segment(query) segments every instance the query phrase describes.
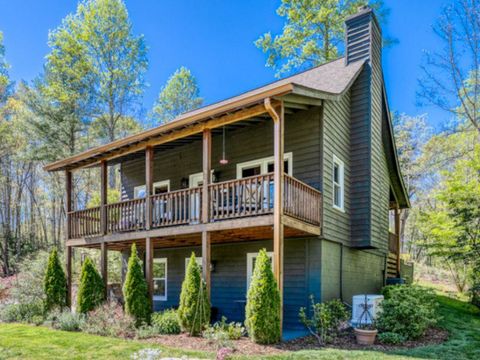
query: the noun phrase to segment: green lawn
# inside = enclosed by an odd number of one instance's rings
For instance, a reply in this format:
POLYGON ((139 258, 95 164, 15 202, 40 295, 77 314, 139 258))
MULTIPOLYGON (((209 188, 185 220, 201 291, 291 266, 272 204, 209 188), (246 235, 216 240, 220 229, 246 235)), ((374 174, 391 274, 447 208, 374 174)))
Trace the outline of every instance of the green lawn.
MULTIPOLYGON (((162 356, 174 356, 187 355, 200 358, 213 358, 212 354, 169 349, 134 341, 129 341, 95 336, 82 333, 72 333, 53 330, 43 327, 15 324, 0 324, 0 359, 129 359, 130 355, 141 348, 153 347, 162 349, 162 356)), ((456 360, 469 359, 480 359, 480 311, 464 302, 445 297, 439 296, 442 318, 441 325, 450 331, 450 339, 444 344, 386 353, 370 351, 352 351, 329 349, 314 351, 304 351, 265 357, 262 359, 366 359, 370 360, 379 359, 452 359, 456 360)), ((237 359, 245 359, 244 356, 237 359)))

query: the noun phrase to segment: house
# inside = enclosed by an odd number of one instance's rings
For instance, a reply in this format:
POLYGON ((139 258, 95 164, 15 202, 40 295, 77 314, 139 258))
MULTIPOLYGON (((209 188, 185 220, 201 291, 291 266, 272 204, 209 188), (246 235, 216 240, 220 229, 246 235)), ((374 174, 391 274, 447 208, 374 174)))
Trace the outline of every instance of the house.
POLYGON ((299 307, 308 306, 310 294, 320 301, 336 298, 350 301, 353 294, 378 292, 388 277, 399 277, 399 210, 410 206, 399 169, 381 66, 381 31, 372 9, 363 8, 346 20, 346 41, 344 57, 220 102, 183 114, 172 122, 47 165, 47 171, 64 171, 66 175, 67 249, 67 270, 70 287, 72 250, 78 247, 99 248, 101 252, 101 272, 107 283, 107 251, 120 251, 127 256, 132 243, 136 243, 144 255, 146 276, 155 311, 177 306, 188 257, 193 251, 198 258, 207 285, 215 315, 238 321, 243 320, 246 294, 258 250, 266 248, 272 259, 273 270, 282 294, 283 329, 297 329, 299 307), (87 209, 72 209, 72 173, 84 167, 100 167, 101 206, 87 209), (107 170, 112 165, 120 166, 122 202, 107 204, 107 170))

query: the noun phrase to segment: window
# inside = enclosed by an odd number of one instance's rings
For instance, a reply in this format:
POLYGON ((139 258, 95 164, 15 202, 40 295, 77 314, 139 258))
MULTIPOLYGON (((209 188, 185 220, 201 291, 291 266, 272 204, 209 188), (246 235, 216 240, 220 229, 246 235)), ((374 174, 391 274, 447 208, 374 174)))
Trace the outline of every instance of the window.
MULTIPOLYGON (((155 182, 153 185, 153 194, 158 194, 165 193, 170 191, 170 180, 162 180, 164 181, 155 182)), ((144 198, 146 194, 146 185, 142 185, 134 187, 134 198, 144 198)))
MULTIPOLYGON (((258 252, 256 253, 247 253, 247 291, 248 291, 255 266, 256 259, 259 253, 258 252)), ((268 257, 269 256, 273 271, 273 252, 267 252, 268 257)))
POLYGON ((153 258, 153 282, 154 284, 153 289, 153 300, 167 301, 167 258, 153 258))
POLYGON ((333 158, 333 207, 341 211, 344 211, 344 163, 335 156, 333 158))
MULTIPOLYGON (((237 177, 238 179, 246 177, 269 173, 274 171, 274 157, 267 157, 263 158, 241 163, 237 164, 237 177)), ((292 175, 293 163, 292 157, 292 153, 284 153, 284 170, 287 174, 292 175)))
MULTIPOLYGON (((202 257, 196 257, 196 261, 198 266, 199 266, 201 271, 202 271, 202 257)), ((185 274, 187 270, 187 269, 190 259, 190 257, 186 257, 188 258, 185 258, 185 274)))
POLYGON ((395 224, 395 210, 389 210, 389 232, 394 234, 396 233, 395 224))

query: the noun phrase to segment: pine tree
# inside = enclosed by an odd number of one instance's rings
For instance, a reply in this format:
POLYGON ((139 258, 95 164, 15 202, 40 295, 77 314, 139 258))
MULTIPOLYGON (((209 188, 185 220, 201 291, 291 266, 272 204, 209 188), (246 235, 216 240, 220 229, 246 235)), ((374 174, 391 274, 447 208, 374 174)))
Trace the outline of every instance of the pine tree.
POLYGON ((200 267, 198 265, 194 253, 192 253, 186 272, 184 280, 182 284, 182 289, 180 297, 180 304, 178 310, 178 314, 181 326, 183 330, 189 332, 190 335, 195 336, 201 333, 205 326, 209 325, 210 319, 210 303, 206 289, 206 286, 201 277, 200 267))
POLYGON ((247 296, 246 313, 246 319, 245 323, 250 337, 254 342, 261 344, 269 344, 278 342, 280 338, 280 294, 272 270, 269 257, 263 248, 257 257, 254 272, 247 296))
POLYGON ((77 310, 81 313, 86 313, 93 310, 105 300, 105 295, 104 282, 90 258, 86 258, 82 266, 80 283, 77 298, 77 310))
POLYGON ((58 257, 59 256, 56 248, 51 251, 44 279, 45 305, 45 310, 48 311, 56 307, 61 308, 67 306, 67 288, 66 277, 58 257))
POLYGON ((132 244, 131 255, 129 259, 127 272, 123 290, 125 305, 125 309, 126 313, 132 316, 136 319, 136 325, 141 326, 142 324, 150 322, 151 308, 151 300, 148 294, 148 286, 143 274, 141 262, 138 256, 135 244, 132 244))

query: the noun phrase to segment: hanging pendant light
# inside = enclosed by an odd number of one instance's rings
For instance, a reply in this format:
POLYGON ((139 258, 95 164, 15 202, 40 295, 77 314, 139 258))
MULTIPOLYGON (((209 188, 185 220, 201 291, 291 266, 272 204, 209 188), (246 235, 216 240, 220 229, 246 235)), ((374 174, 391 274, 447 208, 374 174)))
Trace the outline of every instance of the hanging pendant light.
POLYGON ((222 159, 218 162, 222 165, 226 165, 229 162, 227 158, 226 160, 225 149, 225 126, 223 126, 223 132, 222 149, 222 159))

